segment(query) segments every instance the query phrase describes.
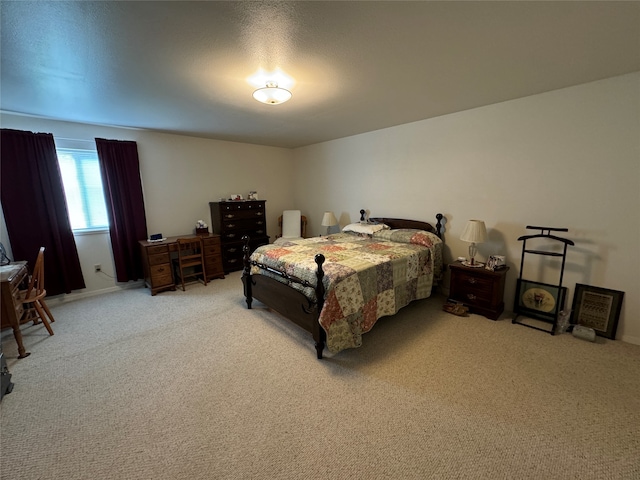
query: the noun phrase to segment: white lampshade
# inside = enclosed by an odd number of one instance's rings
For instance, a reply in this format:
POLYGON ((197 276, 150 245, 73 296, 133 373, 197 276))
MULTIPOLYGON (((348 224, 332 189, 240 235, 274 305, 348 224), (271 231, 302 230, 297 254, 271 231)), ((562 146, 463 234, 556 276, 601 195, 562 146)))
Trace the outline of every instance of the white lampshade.
POLYGON ((469 248, 469 252, 470 262, 463 262, 464 265, 471 267, 478 267, 483 265, 474 261, 477 253, 477 249, 476 244, 483 243, 487 240, 487 234, 484 222, 480 220, 469 220, 466 225, 460 238, 462 240, 470 243, 469 248))
POLYGON ((485 225, 483 221, 479 220, 469 220, 466 225, 460 238, 463 241, 477 244, 480 243, 484 243, 487 239, 487 233, 485 225))
POLYGON ((334 226, 338 224, 338 222, 333 212, 329 211, 328 211, 324 213, 321 225, 329 227, 334 226))

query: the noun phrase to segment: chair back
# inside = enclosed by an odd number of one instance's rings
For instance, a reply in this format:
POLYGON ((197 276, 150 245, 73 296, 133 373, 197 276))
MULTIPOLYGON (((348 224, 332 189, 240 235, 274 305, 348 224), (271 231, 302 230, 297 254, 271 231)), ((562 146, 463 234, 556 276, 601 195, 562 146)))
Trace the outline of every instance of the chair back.
POLYGON ((296 238, 301 237, 301 210, 286 210, 283 212, 282 233, 282 237, 287 238, 296 238))
POLYGON ((190 237, 188 238, 181 238, 177 239, 178 259, 181 268, 192 266, 204 263, 203 254, 203 247, 201 237, 190 237))
POLYGON ((280 237, 291 239, 295 239, 306 238, 306 232, 307 220, 306 216, 300 214, 300 210, 285 210, 282 215, 278 217, 278 225, 280 228, 280 237))
POLYGON ((32 273, 28 286, 25 297, 30 298, 47 295, 44 286, 44 255, 45 247, 40 247, 32 273))

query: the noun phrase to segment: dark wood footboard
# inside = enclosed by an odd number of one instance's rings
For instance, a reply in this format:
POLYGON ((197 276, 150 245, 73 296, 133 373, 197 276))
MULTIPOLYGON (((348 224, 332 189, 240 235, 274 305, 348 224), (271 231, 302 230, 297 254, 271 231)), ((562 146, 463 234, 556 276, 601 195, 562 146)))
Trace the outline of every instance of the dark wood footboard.
POLYGON ((315 259, 317 266, 316 276, 317 282, 315 286, 306 281, 254 261, 250 259, 250 252, 249 237, 244 235, 243 240, 245 244, 243 248, 244 268, 242 278, 247 306, 251 310, 253 299, 256 299, 268 307, 276 311, 288 319, 311 333, 314 339, 318 359, 322 358, 326 337, 326 333, 319 323, 318 319, 324 303, 325 288, 323 283, 324 273, 322 268, 325 258, 322 254, 316 254, 315 259), (313 302, 306 297, 302 292, 292 287, 293 283, 314 289, 317 301, 313 302), (286 283, 265 275, 251 275, 251 266, 260 268, 284 279, 286 283))

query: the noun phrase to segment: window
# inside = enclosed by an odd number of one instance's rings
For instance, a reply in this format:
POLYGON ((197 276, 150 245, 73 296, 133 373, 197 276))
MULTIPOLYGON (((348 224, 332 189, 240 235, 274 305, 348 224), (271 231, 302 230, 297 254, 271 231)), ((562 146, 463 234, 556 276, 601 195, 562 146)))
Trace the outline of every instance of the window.
POLYGON ((65 148, 58 148, 57 152, 67 203, 72 230, 77 231, 103 230, 109 227, 97 152, 93 150, 88 150, 65 148))

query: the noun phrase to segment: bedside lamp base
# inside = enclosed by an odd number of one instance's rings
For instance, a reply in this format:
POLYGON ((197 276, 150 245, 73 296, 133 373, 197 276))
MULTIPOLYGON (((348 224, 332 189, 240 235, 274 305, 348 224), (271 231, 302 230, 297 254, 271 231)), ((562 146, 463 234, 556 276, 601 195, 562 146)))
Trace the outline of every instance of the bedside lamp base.
POLYGON ((477 268, 485 266, 483 265, 485 264, 478 262, 474 262, 473 264, 467 261, 463 261, 462 264, 463 265, 467 267, 477 268))

